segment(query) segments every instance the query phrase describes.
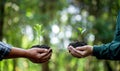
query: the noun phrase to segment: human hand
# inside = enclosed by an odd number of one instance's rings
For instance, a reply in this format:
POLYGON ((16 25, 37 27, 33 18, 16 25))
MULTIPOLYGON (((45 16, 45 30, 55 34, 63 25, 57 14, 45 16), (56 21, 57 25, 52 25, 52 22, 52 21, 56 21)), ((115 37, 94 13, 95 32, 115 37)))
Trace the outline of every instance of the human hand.
POLYGON ((51 57, 52 53, 52 49, 48 49, 40 48, 30 48, 32 49, 28 49, 27 52, 27 58, 34 63, 43 63, 48 61, 51 57))
POLYGON ((92 55, 93 50, 92 46, 88 45, 84 45, 86 46, 77 47, 75 48, 71 46, 68 46, 69 53, 75 57, 80 58, 86 57, 87 56, 92 55))

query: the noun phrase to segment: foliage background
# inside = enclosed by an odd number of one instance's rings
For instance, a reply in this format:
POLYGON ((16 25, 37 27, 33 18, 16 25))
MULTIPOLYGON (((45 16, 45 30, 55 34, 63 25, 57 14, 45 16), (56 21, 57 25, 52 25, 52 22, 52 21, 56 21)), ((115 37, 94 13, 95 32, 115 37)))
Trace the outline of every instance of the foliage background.
POLYGON ((116 20, 118 11, 120 7, 120 0, 0 0, 0 40, 18 48, 28 49, 33 45, 38 44, 38 40, 35 40, 36 36, 33 27, 36 24, 42 24, 45 32, 43 36, 41 38, 42 44, 46 44, 50 46, 53 50, 53 54, 51 59, 49 62, 42 64, 36 64, 32 63, 28 60, 23 58, 18 59, 14 59, 4 60, 0 62, 0 71, 120 71, 120 62, 118 61, 103 60, 99 60, 94 57, 87 57, 83 59, 77 59, 71 56, 68 52, 66 48, 69 43, 78 40, 84 40, 89 43, 87 44, 94 45, 99 45, 105 43, 111 42, 113 38, 116 24, 116 20), (76 28, 80 27, 86 30, 82 36, 76 28))

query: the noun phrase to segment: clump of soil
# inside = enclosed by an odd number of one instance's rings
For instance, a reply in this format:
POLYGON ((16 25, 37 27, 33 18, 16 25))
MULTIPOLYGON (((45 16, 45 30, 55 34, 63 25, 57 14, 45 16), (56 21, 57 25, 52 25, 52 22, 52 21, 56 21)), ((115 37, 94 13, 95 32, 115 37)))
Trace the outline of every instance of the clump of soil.
POLYGON ((49 49, 50 47, 46 45, 35 45, 31 47, 34 48, 42 48, 49 49))
POLYGON ((87 45, 87 43, 82 41, 79 41, 71 43, 67 46, 73 46, 74 48, 87 45))

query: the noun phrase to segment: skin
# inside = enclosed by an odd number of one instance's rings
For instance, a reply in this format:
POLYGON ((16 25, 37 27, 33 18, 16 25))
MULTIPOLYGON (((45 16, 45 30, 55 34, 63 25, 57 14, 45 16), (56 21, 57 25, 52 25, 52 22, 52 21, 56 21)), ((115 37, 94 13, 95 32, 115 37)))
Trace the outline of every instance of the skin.
POLYGON ((52 54, 51 50, 52 52, 52 49, 36 48, 32 48, 27 50, 19 48, 12 48, 9 54, 5 57, 4 58, 4 59, 17 58, 26 58, 33 62, 34 63, 42 63, 47 62, 50 58, 52 54))
POLYGON ((73 56, 79 58, 87 57, 88 56, 92 55, 93 50, 93 46, 87 45, 79 47, 77 47, 75 48, 71 46, 68 46, 69 53, 73 56))

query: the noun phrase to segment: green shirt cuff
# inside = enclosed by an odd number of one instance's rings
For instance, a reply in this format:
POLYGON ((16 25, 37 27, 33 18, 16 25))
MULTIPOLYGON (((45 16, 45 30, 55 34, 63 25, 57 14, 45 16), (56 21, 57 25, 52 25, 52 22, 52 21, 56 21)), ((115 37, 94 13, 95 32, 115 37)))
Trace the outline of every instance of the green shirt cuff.
POLYGON ((100 58, 99 56, 100 56, 101 47, 94 45, 93 48, 93 56, 97 56, 95 57, 100 58))

